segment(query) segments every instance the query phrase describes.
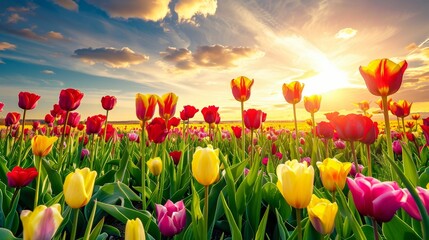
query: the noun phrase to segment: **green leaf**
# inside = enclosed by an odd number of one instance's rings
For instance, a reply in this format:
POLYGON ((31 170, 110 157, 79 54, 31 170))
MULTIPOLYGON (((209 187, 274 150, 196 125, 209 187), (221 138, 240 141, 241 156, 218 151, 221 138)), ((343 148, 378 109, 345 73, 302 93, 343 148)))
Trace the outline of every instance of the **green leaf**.
POLYGON ((130 163, 131 159, 129 159, 129 154, 128 149, 125 149, 124 153, 119 163, 119 168, 115 174, 115 180, 118 181, 123 182, 126 174, 128 163, 129 161, 130 163))
POLYGON ((91 233, 89 237, 89 240, 96 240, 98 236, 99 236, 104 224, 104 219, 106 218, 102 218, 94 228, 91 233))
POLYGON ((407 176, 411 183, 412 183, 414 187, 417 186, 418 178, 417 170, 414 162, 412 158, 411 150, 409 148, 406 144, 402 144, 402 148, 403 152, 402 157, 404 172, 405 176, 407 176))
POLYGON ((10 230, 4 228, 0 228, 0 239, 5 240, 17 240, 20 238, 16 238, 10 230))
POLYGON ((242 239, 241 231, 240 230, 237 225, 231 212, 227 204, 223 195, 223 193, 220 194, 220 195, 224 209, 227 219, 231 229, 232 236, 232 240, 238 240, 242 239))
POLYGON ((356 239, 358 240, 362 240, 366 239, 361 227, 358 223, 349 206, 347 203, 347 201, 342 191, 337 191, 338 193, 339 199, 338 204, 342 214, 349 218, 351 228, 352 228, 356 239))
POLYGON ((278 211, 276 207, 275 209, 277 221, 277 226, 279 233, 280 239, 283 240, 287 240, 289 236, 288 232, 285 226, 285 223, 282 217, 278 211))
POLYGON ((58 194, 62 192, 63 190, 63 182, 61 177, 58 171, 54 170, 46 160, 41 159, 43 167, 46 171, 50 182, 51 184, 53 194, 58 194))
POLYGON ((412 228, 396 215, 395 215, 391 221, 384 223, 383 224, 382 229, 383 235, 387 238, 385 239, 393 240, 414 239, 421 239, 421 238, 412 228))
POLYGON ((308 218, 302 220, 307 220, 303 230, 304 230, 303 235, 303 239, 319 239, 321 238, 321 234, 316 231, 312 225, 308 218))
POLYGON ((192 236, 196 239, 207 239, 207 232, 204 232, 204 221, 200 206, 200 198, 194 186, 194 184, 191 184, 192 192, 192 197, 191 212, 193 231, 194 235, 192 236))
POLYGON ((18 229, 19 225, 19 217, 17 211, 16 211, 20 196, 20 191, 18 191, 18 193, 16 196, 16 197, 13 202, 10 210, 6 217, 5 222, 5 227, 15 233, 18 229))
POLYGON ((258 229, 256 233, 255 239, 257 240, 261 239, 262 240, 264 239, 266 226, 269 213, 270 206, 268 206, 259 225, 258 229))
POLYGON ((426 186, 429 182, 429 167, 425 168, 424 172, 422 172, 419 178, 419 182, 418 185, 424 188, 426 188, 426 186))
POLYGON ((363 225, 362 228, 362 230, 367 240, 374 240, 374 228, 372 226, 368 225, 363 225))
POLYGON ((262 199, 271 206, 277 210, 282 217, 288 219, 292 211, 291 207, 289 206, 275 184, 271 182, 267 182, 262 188, 262 199))

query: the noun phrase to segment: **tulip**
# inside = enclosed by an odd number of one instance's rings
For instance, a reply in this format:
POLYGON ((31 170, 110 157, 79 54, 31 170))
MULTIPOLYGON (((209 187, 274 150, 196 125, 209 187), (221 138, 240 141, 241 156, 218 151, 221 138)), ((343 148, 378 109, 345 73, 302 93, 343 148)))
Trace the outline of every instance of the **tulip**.
POLYGON ((117 100, 115 96, 111 96, 107 95, 101 98, 101 101, 103 109, 107 111, 112 110, 115 106, 117 102, 117 100))
POLYGON ((180 161, 182 152, 180 151, 173 151, 169 153, 169 155, 172 159, 175 165, 178 165, 179 161, 180 161))
POLYGON ((137 142, 139 138, 139 135, 135 132, 130 132, 129 134, 128 132, 128 137, 129 141, 133 142, 137 142))
POLYGON ((262 113, 262 111, 260 110, 252 109, 248 109, 243 112, 244 121, 246 128, 247 128, 253 131, 259 129, 261 125, 262 113))
POLYGON ((161 174, 163 166, 162 164, 162 160, 158 157, 154 157, 156 158, 151 158, 147 163, 149 170, 154 176, 157 176, 161 174))
POLYGON ((253 78, 252 80, 244 76, 241 76, 231 80, 231 87, 232 93, 235 99, 240 102, 244 102, 248 100, 250 97, 251 91, 250 91, 254 82, 253 78))
POLYGON ((69 115, 69 117, 67 121, 67 125, 73 128, 76 128, 78 125, 80 121, 81 115, 77 112, 70 112, 69 115))
POLYGON ((311 96, 305 96, 304 99, 304 104, 306 111, 313 114, 320 110, 321 95, 313 95, 311 96))
POLYGON ((34 155, 40 157, 44 157, 48 155, 51 151, 53 146, 53 143, 59 138, 55 137, 49 137, 41 135, 37 135, 32 138, 31 143, 32 147, 32 151, 34 155))
POLYGON ((144 122, 148 121, 149 120, 153 117, 155 110, 155 108, 159 98, 157 95, 153 94, 145 94, 137 93, 136 96, 135 100, 136 106, 136 114, 138 119, 144 122))
POLYGON ((177 102, 178 100, 178 96, 171 92, 165 94, 160 98, 158 98, 159 113, 160 117, 166 120, 167 120, 174 116, 176 109, 177 102))
POLYGON ((108 124, 107 123, 106 128, 102 128, 99 134, 99 136, 107 142, 110 140, 111 140, 114 142, 118 141, 119 137, 116 128, 114 128, 112 124, 108 124))
POLYGON ((352 163, 351 169, 349 173, 349 176, 354 177, 352 178, 356 177, 356 174, 361 173, 364 168, 364 166, 360 164, 358 164, 358 169, 355 168, 357 167, 353 164, 352 163))
POLYGON ((107 118, 103 115, 99 114, 100 115, 95 115, 87 118, 86 125, 86 132, 88 135, 93 134, 98 134, 101 132, 102 128, 103 125, 106 119, 107 118))
POLYGON ((189 119, 194 117, 195 115, 199 110, 194 107, 195 106, 185 105, 183 110, 180 113, 180 118, 184 121, 190 120, 189 119))
POLYGON ((65 89, 61 90, 59 98, 59 106, 60 106, 62 110, 67 111, 67 112, 76 110, 80 105, 80 103, 84 95, 83 93, 76 89, 68 88, 70 89, 65 89))
POLYGON ((125 229, 125 240, 145 240, 146 238, 145 231, 142 223, 140 219, 138 218, 132 220, 131 219, 127 220, 126 226, 125 229))
POLYGON ((81 150, 81 154, 80 159, 83 160, 84 158, 89 156, 90 155, 90 151, 88 149, 84 148, 81 150))
POLYGON ((97 171, 91 171, 88 167, 83 169, 75 169, 75 172, 68 174, 64 182, 63 189, 64 197, 66 202, 68 206, 74 209, 80 208, 86 205, 89 201, 92 195, 96 176, 97 176, 97 171))
POLYGON ((318 137, 328 139, 332 139, 334 134, 334 127, 329 122, 325 122, 323 121, 319 123, 318 122, 316 129, 316 133, 318 137))
POLYGON ((373 122, 373 123, 372 127, 369 128, 367 132, 365 132, 364 137, 359 141, 361 142, 368 145, 373 144, 377 139, 379 133, 378 124, 377 122, 373 122))
POLYGON ((4 104, 3 102, 0 102, 0 112, 4 111, 3 110, 4 104))
POLYGON ((310 202, 307 208, 308 213, 310 221, 313 226, 320 234, 324 235, 332 233, 335 225, 335 221, 336 215, 338 211, 338 207, 337 203, 331 203, 328 199, 319 198, 313 194, 310 202))
POLYGON ((392 148, 394 153, 398 155, 402 155, 402 148, 400 140, 395 140, 392 144, 392 148))
POLYGON ((405 100, 400 100, 397 102, 391 102, 390 105, 390 109, 393 115, 398 116, 396 117, 402 118, 406 117, 410 114, 410 110, 412 105, 412 103, 409 103, 405 100))
POLYGON ((15 166, 11 171, 7 173, 8 185, 9 187, 20 188, 24 187, 31 183, 38 175, 37 169, 33 167, 29 168, 22 168, 18 166, 15 166))
POLYGON ((148 131, 148 139, 153 142, 156 143, 163 143, 168 133, 168 130, 165 123, 165 120, 161 118, 157 117, 158 118, 154 118, 146 127, 147 133, 148 131))
POLYGON ((300 102, 302 97, 302 93, 304 86, 304 84, 297 81, 294 81, 288 84, 283 84, 282 91, 283 91, 283 95, 286 101, 290 104, 295 104, 300 102))
POLYGON ((23 240, 49 240, 53 237, 59 226, 63 220, 63 218, 61 215, 61 204, 54 204, 53 206, 47 207, 43 205, 37 206, 34 211, 24 210, 21 213, 20 218, 22 222, 23 228, 23 240))
POLYGON ((307 162, 300 163, 296 160, 288 160, 283 164, 279 164, 276 171, 278 178, 277 186, 278 188, 289 205, 295 208, 300 209, 307 207, 310 201, 313 190, 314 170, 312 166, 307 166, 307 162))
POLYGON ((369 105, 370 103, 368 101, 364 100, 355 104, 361 109, 359 110, 361 110, 365 113, 369 110, 370 106, 369 105))
POLYGON ((267 166, 269 159, 268 157, 264 157, 264 159, 263 157, 261 163, 266 166, 267 166))
POLYGON ((371 177, 366 177, 360 174, 357 174, 355 179, 347 178, 347 183, 353 197, 354 202, 359 213, 365 216, 368 216, 380 222, 387 222, 391 220, 396 212, 403 204, 405 200, 405 195, 403 190, 399 188, 398 184, 395 182, 383 182, 371 177))
POLYGON ((11 112, 7 113, 7 114, 5 118, 5 126, 7 127, 12 126, 18 124, 21 116, 20 113, 16 112, 11 112))
POLYGON ((321 162, 317 162, 317 166, 320 172, 320 177, 323 185, 328 191, 335 192, 338 185, 338 189, 341 190, 344 188, 347 176, 351 169, 351 163, 347 162, 343 163, 334 158, 327 158, 321 162))
POLYGON ((411 115, 413 120, 417 120, 416 121, 420 119, 420 114, 413 114, 411 115))
MULTIPOLYGON (((402 207, 411 217, 419 221, 422 221, 422 218, 416 203, 414 199, 410 193, 408 189, 404 189, 406 198, 404 203, 402 207)), ((416 190, 422 202, 425 207, 427 212, 429 213, 429 190, 418 186, 416 190)), ((426 187, 429 187, 429 183, 428 186, 426 187)))
POLYGON ((170 118, 168 121, 167 128, 170 129, 172 127, 177 127, 180 123, 180 118, 174 117, 170 118))
POLYGON ((346 115, 340 115, 330 120, 331 123, 335 128, 341 139, 348 141, 358 141, 362 140, 368 131, 373 127, 373 123, 371 119, 367 117, 362 115, 352 114, 346 115))
POLYGON ((218 109, 220 108, 212 105, 211 106, 205 107, 201 110, 201 112, 203 115, 205 122, 209 124, 214 123, 216 120, 217 114, 218 116, 218 109))
POLYGON ((231 126, 231 128, 234 134, 237 139, 241 138, 242 132, 242 131, 241 127, 237 126, 231 126))
POLYGON ((213 149, 212 145, 209 145, 205 148, 198 147, 193 155, 192 166, 192 173, 194 177, 201 185, 208 186, 214 183, 219 177, 219 167, 220 163, 219 156, 219 149, 213 149))
POLYGON ((160 231, 164 236, 171 237, 179 233, 183 230, 186 225, 186 209, 184 205, 183 200, 177 201, 179 202, 174 203, 170 200, 167 200, 166 205, 156 204, 157 219, 158 225, 160 231))
POLYGON ((28 92, 20 92, 18 96, 19 98, 18 105, 21 109, 28 110, 34 109, 37 106, 37 102, 40 98, 40 96, 36 94, 28 92))
POLYGON ((65 115, 66 111, 62 109, 61 108, 59 104, 54 104, 52 110, 50 110, 50 114, 55 118, 59 118, 60 116, 65 115))

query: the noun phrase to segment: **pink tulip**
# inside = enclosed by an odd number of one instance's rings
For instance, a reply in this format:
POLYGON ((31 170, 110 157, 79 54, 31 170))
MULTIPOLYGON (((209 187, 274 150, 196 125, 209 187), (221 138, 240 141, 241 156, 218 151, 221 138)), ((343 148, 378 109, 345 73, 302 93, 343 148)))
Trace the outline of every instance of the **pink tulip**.
MULTIPOLYGON (((404 189, 406 197, 405 203, 402 206, 405 211, 413 218, 421 222, 422 218, 416 203, 412 196, 408 190, 409 189, 404 189)), ((429 190, 419 187, 416 188, 416 189, 419 196, 422 201, 424 206, 425 206, 427 212, 429 213, 429 190)))
POLYGON ((160 231, 164 236, 171 237, 179 233, 183 230, 186 225, 186 209, 184 205, 183 200, 174 203, 168 199, 164 206, 160 204, 156 204, 157 220, 160 231))
POLYGON ((347 184, 352 194, 355 205, 360 214, 371 217, 380 222, 387 222, 391 220, 398 209, 402 206, 405 201, 406 196, 403 190, 399 188, 398 184, 395 182, 381 182, 375 178, 363 176, 362 174, 357 174, 355 179, 347 178, 347 184))

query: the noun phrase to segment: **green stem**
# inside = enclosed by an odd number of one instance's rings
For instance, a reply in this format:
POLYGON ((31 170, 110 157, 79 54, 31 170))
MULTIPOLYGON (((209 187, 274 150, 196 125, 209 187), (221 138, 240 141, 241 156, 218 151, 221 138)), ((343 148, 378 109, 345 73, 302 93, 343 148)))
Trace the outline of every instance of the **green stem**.
POLYGON ((83 239, 84 240, 89 240, 90 235, 94 219, 97 206, 97 200, 95 200, 94 203, 94 205, 89 219, 88 222, 83 239))
POLYGON ((253 137, 254 131, 252 128, 251 133, 251 139, 250 137, 251 142, 251 146, 250 159, 250 167, 251 169, 253 165, 254 155, 254 148, 253 137))
MULTIPOLYGON (((108 119, 108 115, 109 111, 107 109, 106 114, 106 119, 104 125, 103 141, 104 142, 103 145, 104 145, 106 141, 105 142, 106 138, 107 130, 108 119)), ((104 148, 103 149, 104 151, 104 148)))
POLYGON ((23 119, 21 131, 19 143, 19 154, 17 166, 20 166, 22 154, 22 149, 24 133, 25 126, 26 110, 25 108, 23 114, 23 119))
POLYGON ((360 173, 359 167, 356 154, 355 149, 354 142, 352 141, 350 141, 350 144, 353 158, 357 174, 358 173, 360 173))
POLYGON ((302 240, 302 233, 301 218, 302 220, 301 213, 301 209, 296 209, 296 216, 297 226, 298 236, 298 240, 302 240))
POLYGON ((335 189, 332 193, 332 201, 333 203, 336 202, 336 198, 335 194, 336 196, 336 192, 335 189))
POLYGON ((300 161, 301 159, 299 151, 299 142, 298 129, 296 113, 296 104, 293 104, 294 123, 295 125, 295 140, 296 148, 297 160, 300 161))
POLYGON ((11 204, 9 209, 11 209, 16 197, 17 197, 18 194, 21 188, 19 187, 18 186, 15 190, 11 200, 11 204))
POLYGON ((208 233, 208 200, 209 186, 205 186, 205 191, 204 208, 204 232, 207 233, 208 233))
POLYGON ((241 101, 241 112, 242 128, 242 132, 241 136, 242 140, 242 157, 240 162, 245 160, 245 132, 244 117, 243 112, 244 114, 244 103, 245 102, 241 101))
POLYGON ((367 159, 368 163, 367 161, 368 169, 368 176, 371 177, 372 177, 372 168, 371 157, 371 153, 370 144, 366 144, 367 148, 367 159))
POLYGON ((408 142, 408 140, 405 129, 405 124, 404 117, 400 118, 402 119, 403 135, 404 141, 407 142, 408 142))
POLYGON ((375 240, 379 240, 379 237, 377 227, 377 223, 375 219, 373 218, 372 217, 372 221, 374 233, 374 238, 375 240))
POLYGON ((38 159, 39 161, 38 167, 37 169, 38 173, 36 183, 35 197, 34 202, 34 210, 38 205, 39 192, 40 184, 40 180, 42 172, 41 170, 42 164, 42 158, 38 156, 35 156, 36 160, 36 163, 38 159))
POLYGON ((325 138, 324 142, 325 148, 325 158, 329 158, 329 150, 328 143, 329 139, 325 138))
POLYGON ((77 209, 73 209, 74 215, 73 225, 70 239, 73 240, 77 239, 76 238, 77 227, 78 221, 79 212, 79 208, 75 208, 77 209))
POLYGON ((145 152, 146 144, 145 133, 145 129, 146 123, 147 122, 143 121, 142 126, 141 137, 140 141, 141 161, 141 179, 142 187, 141 191, 142 205, 142 209, 145 210, 146 208, 145 188, 146 169, 145 152))
MULTIPOLYGON (((391 135, 390 128, 390 123, 388 109, 389 108, 387 100, 387 96, 383 96, 382 99, 383 110, 384 116, 385 126, 386 142, 388 155, 392 160, 394 159, 394 155, 392 145, 391 135)), ((392 179, 394 176, 393 167, 390 164, 390 168, 392 179)))

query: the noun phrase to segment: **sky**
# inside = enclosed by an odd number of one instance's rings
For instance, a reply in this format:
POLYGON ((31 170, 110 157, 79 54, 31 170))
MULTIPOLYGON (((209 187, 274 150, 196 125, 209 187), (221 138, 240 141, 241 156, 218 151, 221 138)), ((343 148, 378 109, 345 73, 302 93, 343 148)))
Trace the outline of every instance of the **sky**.
MULTIPOLYGON (((27 1, 1 0, 0 5, 0 102, 6 103, 0 118, 13 111, 22 112, 17 105, 19 91, 28 91, 41 95, 38 106, 27 115, 29 119, 43 118, 57 101, 60 89, 73 88, 81 90, 85 95, 78 110, 84 118, 104 112, 99 101, 103 95, 115 95, 118 100, 117 105, 109 114, 109 120, 137 120, 135 113, 135 93, 165 94, 172 91, 179 96, 176 112, 177 117, 185 104, 200 108, 210 105, 218 106, 222 120, 240 120, 240 105, 231 94, 230 80, 242 75, 254 80, 250 99, 245 102, 245 109, 252 108, 260 109, 267 113, 267 120, 293 120, 292 106, 286 102, 282 94, 282 84, 297 80, 305 84, 303 95, 321 94, 322 98, 320 111, 316 113, 316 119, 324 119, 324 113, 335 111, 342 113, 359 112, 356 102, 368 100, 376 119, 378 107, 375 102, 378 98, 369 93, 358 69, 375 59, 388 58, 395 62, 405 60, 409 63, 400 90, 392 96, 395 101, 403 99, 413 103, 411 111, 429 117, 429 0, 362 0, 358 1, 340 0, 285 0, 150 0, 65 0, 27 1)), ((301 101, 297 106, 298 119, 304 120, 310 117, 301 101)), ((197 113, 195 120, 202 120, 202 113, 197 113)))

